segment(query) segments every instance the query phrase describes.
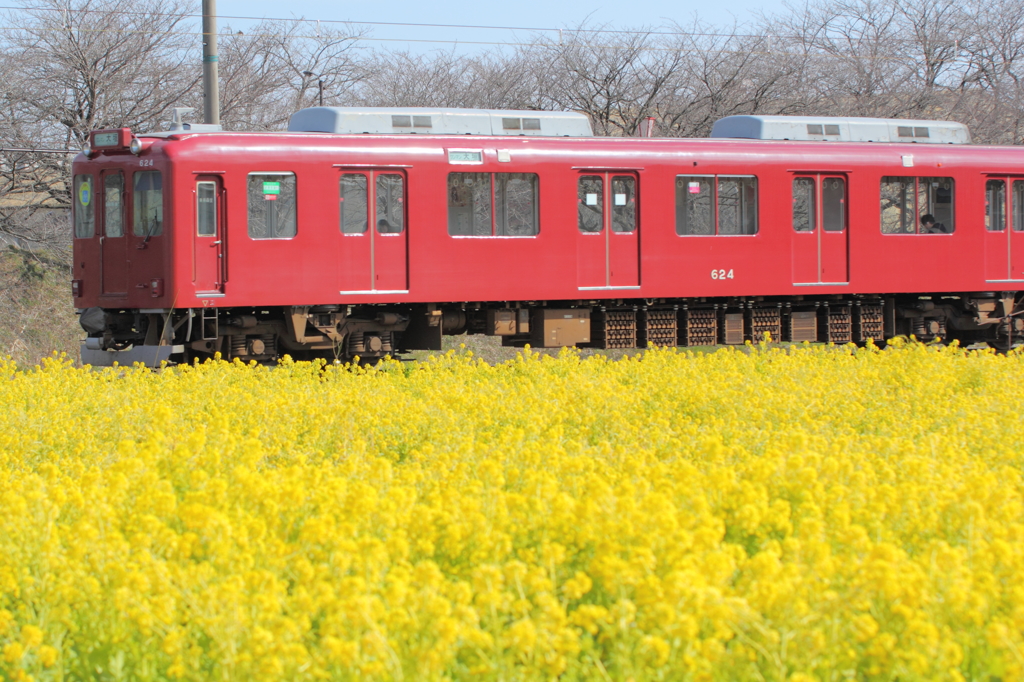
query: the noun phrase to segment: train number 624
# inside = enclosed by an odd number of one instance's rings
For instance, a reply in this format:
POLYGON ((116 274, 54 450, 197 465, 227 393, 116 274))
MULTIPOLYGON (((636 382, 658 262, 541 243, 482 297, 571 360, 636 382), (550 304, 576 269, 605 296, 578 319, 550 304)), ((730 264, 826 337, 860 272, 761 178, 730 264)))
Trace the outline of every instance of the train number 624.
POLYGON ((724 269, 711 269, 711 278, 715 280, 734 279, 734 273, 733 269, 726 270, 724 269))

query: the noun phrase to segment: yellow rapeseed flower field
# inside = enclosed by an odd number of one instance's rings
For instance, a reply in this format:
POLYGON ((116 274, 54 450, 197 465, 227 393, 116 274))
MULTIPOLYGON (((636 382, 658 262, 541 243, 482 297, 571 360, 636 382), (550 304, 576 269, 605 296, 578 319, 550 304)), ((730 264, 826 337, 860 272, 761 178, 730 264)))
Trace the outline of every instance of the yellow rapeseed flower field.
POLYGON ((664 680, 1024 680, 1024 356, 907 344, 885 350, 814 347, 725 350, 703 355, 663 349, 620 360, 526 354, 492 367, 462 351, 418 363, 386 362, 373 369, 286 362, 274 369, 221 362, 158 371, 77 369, 60 357, 26 370, 0 360, 0 674, 3 680, 664 680))

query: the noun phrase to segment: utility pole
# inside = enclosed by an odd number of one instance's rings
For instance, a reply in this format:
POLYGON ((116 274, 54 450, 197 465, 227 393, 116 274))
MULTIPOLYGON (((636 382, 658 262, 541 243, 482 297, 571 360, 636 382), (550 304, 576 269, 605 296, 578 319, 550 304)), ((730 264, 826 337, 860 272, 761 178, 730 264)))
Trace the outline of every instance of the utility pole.
POLYGON ((216 18, 216 0, 202 0, 203 14, 202 24, 203 32, 203 82, 204 104, 204 123, 213 124, 220 124, 219 95, 218 57, 216 18))

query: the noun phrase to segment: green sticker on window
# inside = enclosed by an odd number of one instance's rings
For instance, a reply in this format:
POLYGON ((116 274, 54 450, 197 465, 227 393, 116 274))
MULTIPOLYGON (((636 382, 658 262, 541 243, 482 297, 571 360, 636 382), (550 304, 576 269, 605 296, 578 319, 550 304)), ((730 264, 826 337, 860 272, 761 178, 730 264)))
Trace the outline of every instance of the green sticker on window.
POLYGON ((280 182, 271 182, 263 181, 263 194, 271 194, 276 195, 280 194, 281 184, 280 182))

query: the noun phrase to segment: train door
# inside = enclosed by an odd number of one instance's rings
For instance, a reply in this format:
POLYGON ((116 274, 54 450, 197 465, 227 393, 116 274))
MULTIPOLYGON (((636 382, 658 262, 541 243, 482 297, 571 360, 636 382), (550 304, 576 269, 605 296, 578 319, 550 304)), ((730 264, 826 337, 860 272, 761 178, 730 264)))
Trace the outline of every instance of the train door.
POLYGON ((985 245, 985 265, 986 281, 995 282, 1018 281, 1024 280, 1024 179, 990 177, 986 182, 985 245))
POLYGON ((848 259, 848 237, 847 184, 844 175, 823 174, 804 174, 794 177, 792 187, 792 274, 794 284, 811 285, 844 284, 849 282, 848 259))
POLYGON ((340 267, 341 293, 404 293, 408 291, 406 210, 405 201, 406 176, 393 170, 354 170, 342 169, 339 185, 339 224, 342 235, 341 252, 338 260, 340 267))
POLYGON ((623 172, 584 173, 578 180, 578 219, 577 282, 579 290, 640 288, 638 178, 635 173, 623 172))
POLYGON ((224 244, 226 233, 223 217, 223 188, 220 178, 213 176, 200 176, 197 180, 195 190, 196 214, 196 224, 194 234, 194 282, 196 291, 204 293, 223 293, 224 273, 224 244))
POLYGON ((102 172, 100 179, 100 210, 101 224, 100 233, 102 294, 126 294, 128 279, 128 252, 127 248, 125 194, 124 175, 119 169, 102 172))

